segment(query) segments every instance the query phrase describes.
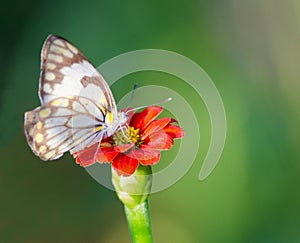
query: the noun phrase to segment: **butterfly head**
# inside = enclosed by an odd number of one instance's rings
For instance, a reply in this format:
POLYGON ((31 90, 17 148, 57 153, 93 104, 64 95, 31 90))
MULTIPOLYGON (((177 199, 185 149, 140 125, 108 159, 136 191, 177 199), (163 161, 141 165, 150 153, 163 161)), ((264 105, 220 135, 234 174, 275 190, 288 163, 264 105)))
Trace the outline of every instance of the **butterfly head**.
POLYGON ((108 124, 106 135, 108 137, 112 135, 117 130, 122 128, 128 120, 129 117, 127 113, 123 112, 118 112, 114 117, 112 113, 108 112, 106 116, 106 122, 104 123, 108 124))
POLYGON ((128 121, 129 117, 127 113, 123 112, 118 112, 117 119, 119 124, 122 125, 126 123, 128 121))

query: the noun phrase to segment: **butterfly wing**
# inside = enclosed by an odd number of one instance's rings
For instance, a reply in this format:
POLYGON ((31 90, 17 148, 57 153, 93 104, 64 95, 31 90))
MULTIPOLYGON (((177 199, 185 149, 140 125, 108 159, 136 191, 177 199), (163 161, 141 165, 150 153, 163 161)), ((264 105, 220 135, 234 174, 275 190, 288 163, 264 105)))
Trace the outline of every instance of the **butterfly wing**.
POLYGON ((61 37, 50 35, 46 40, 42 48, 41 59, 41 68, 39 94, 41 103, 44 104, 54 99, 59 97, 76 96, 80 96, 88 98, 103 106, 113 113, 117 113, 116 105, 110 89, 103 77, 93 66, 83 54, 81 51, 68 41, 61 37))
POLYGON ((100 141, 108 129, 111 129, 114 118, 118 116, 115 102, 109 87, 101 75, 78 49, 68 41, 58 36, 50 35, 46 40, 43 46, 41 56, 41 70, 39 86, 39 95, 42 106, 25 113, 25 119, 24 128, 28 143, 32 149, 34 153, 44 160, 50 160, 58 158, 66 151, 74 153, 96 142, 100 141))
POLYGON ((102 137, 110 121, 108 116, 106 115, 110 113, 104 109, 92 100, 84 97, 70 97, 66 98, 57 98, 34 110, 25 113, 25 132, 28 143, 35 154, 44 160, 50 160, 58 158, 65 152, 69 151, 72 153, 79 151, 89 145, 101 140, 102 137))

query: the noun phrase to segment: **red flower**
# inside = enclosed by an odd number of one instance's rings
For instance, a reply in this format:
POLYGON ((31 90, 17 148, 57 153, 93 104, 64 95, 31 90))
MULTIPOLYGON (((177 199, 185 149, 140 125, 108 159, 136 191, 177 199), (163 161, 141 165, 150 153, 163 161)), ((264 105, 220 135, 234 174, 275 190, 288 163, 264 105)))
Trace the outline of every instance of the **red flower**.
POLYGON ((155 120, 162 111, 162 108, 158 106, 151 106, 140 112, 134 114, 128 122, 128 126, 121 130, 115 132, 113 136, 103 139, 100 145, 97 143, 74 154, 77 163, 84 167, 93 164, 97 161, 100 163, 112 163, 113 168, 117 171, 119 175, 123 175, 127 176, 133 174, 137 168, 139 164, 146 166, 158 163, 160 159, 160 150, 168 150, 172 147, 174 139, 183 137, 185 132, 178 126, 173 124, 176 120, 169 118, 162 118, 155 120))

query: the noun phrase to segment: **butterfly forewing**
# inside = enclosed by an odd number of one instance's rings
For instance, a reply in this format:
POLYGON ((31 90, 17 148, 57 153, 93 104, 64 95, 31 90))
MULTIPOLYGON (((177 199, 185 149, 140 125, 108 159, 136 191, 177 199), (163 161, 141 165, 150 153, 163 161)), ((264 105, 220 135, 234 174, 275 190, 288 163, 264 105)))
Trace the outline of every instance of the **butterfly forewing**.
POLYGON ((55 98, 67 96, 83 96, 91 99, 105 107, 112 112, 116 114, 116 106, 111 92, 107 84, 101 75, 93 66, 83 54, 80 50, 76 48, 73 44, 62 38, 57 36, 51 35, 46 40, 43 46, 41 57, 42 61, 41 66, 40 84, 39 93, 41 103, 44 104, 55 98))

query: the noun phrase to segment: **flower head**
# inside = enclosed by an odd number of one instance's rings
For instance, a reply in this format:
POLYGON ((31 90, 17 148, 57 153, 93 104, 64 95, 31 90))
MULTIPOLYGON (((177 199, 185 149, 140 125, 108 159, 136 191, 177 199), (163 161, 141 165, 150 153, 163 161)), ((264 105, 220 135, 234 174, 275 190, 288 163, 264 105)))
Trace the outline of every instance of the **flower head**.
POLYGON ((96 161, 100 163, 112 163, 113 167, 119 175, 123 175, 127 176, 133 174, 140 164, 144 166, 153 165, 159 162, 160 158, 160 151, 164 150, 168 150, 172 147, 174 139, 184 137, 184 132, 180 127, 174 124, 177 121, 172 118, 164 118, 156 119, 158 115, 162 112, 162 108, 158 106, 150 106, 142 111, 132 115, 125 127, 117 131, 110 137, 103 139, 100 144, 95 144, 74 154, 77 163, 84 167, 95 163, 96 161))

